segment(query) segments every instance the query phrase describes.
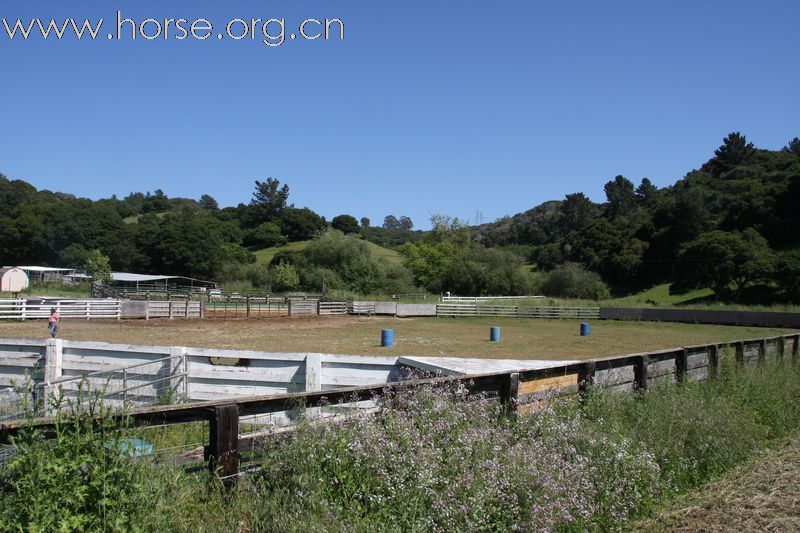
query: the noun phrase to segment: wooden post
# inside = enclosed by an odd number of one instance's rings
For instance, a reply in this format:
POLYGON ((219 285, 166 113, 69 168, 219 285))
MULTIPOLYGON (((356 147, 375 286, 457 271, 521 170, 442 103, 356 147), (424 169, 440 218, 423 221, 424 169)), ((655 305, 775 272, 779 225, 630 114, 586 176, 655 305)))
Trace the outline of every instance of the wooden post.
POLYGON ((169 300, 168 303, 169 315, 169 319, 173 319, 174 317, 173 305, 173 301, 169 300))
POLYGON ((798 361, 798 354, 800 342, 800 335, 795 335, 792 350, 792 362, 796 364, 798 361))
POLYGON ((737 341, 735 344, 735 358, 737 365, 744 365, 744 345, 743 341, 737 341))
POLYGON ((718 375, 719 359, 719 345, 714 344, 709 347, 709 359, 708 363, 709 369, 709 379, 716 379, 718 375))
POLYGON ((246 318, 251 318, 251 312, 250 297, 248 296, 246 296, 246 318))
POLYGON ((594 380, 596 368, 596 365, 593 361, 582 364, 578 371, 578 390, 579 398, 583 399, 590 387, 594 384, 594 380))
POLYGON ((191 301, 187 295, 187 299, 185 301, 185 310, 184 308, 185 314, 185 318, 188 319, 189 317, 189 313, 190 301, 191 301))
POLYGON ((681 351, 677 352, 675 360, 676 376, 676 381, 679 383, 684 382, 686 378, 688 368, 688 350, 682 349, 681 351))
POLYGON ((321 354, 313 353, 307 353, 305 361, 305 391, 308 392, 318 391, 322 390, 321 377, 322 379, 321 354))
POLYGON ((205 303, 201 302, 198 302, 200 310, 200 318, 203 319, 205 318, 205 303))
POLYGON ((506 413, 510 416, 516 416, 518 406, 519 384, 519 372, 513 372, 508 374, 507 374, 500 387, 500 400, 506 413))
POLYGON ((59 338, 51 338, 46 340, 45 354, 44 377, 44 385, 43 406, 46 417, 52 414, 52 397, 56 394, 57 386, 51 384, 62 377, 63 365, 63 341, 59 338))
POLYGON ((210 443, 208 451, 209 468, 212 475, 222 478, 223 485, 228 488, 232 487, 236 481, 235 476, 238 472, 240 456, 238 452, 239 420, 238 405, 215 406, 210 422, 210 443))
POLYGON ((646 390, 648 385, 648 374, 649 356, 643 355, 638 357, 634 365, 634 388, 638 390, 646 390))
POLYGON ((763 365, 765 363, 766 357, 766 341, 765 339, 761 339, 759 343, 758 362, 759 365, 763 365))
POLYGON ((292 317, 293 311, 292 307, 293 307, 291 298, 288 301, 288 316, 292 317))
POLYGON ((778 338, 777 347, 778 354, 777 355, 780 360, 783 360, 785 356, 785 340, 786 340, 784 336, 782 336, 778 338))

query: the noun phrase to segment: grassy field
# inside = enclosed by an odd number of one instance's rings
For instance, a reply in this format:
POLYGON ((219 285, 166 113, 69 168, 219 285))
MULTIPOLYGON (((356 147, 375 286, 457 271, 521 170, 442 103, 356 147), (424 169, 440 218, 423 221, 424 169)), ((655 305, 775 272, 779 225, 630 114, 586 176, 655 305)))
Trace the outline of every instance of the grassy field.
MULTIPOLYGON (((266 264, 270 262, 275 255, 281 252, 299 252, 306 248, 311 241, 300 241, 289 243, 285 246, 265 248, 257 250, 252 250, 257 259, 257 264, 266 264)), ((380 246, 368 241, 364 241, 375 256, 382 257, 391 263, 398 264, 402 264, 402 258, 398 252, 380 246)))
MULTIPOLYGON (((320 317, 298 318, 283 317, 257 320, 199 320, 103 321, 63 320, 58 333, 65 339, 155 345, 171 345, 276 351, 376 355, 418 355, 529 359, 576 359, 615 355, 712 342, 762 337, 787 332, 779 329, 622 321, 593 321, 588 338, 579 336, 579 320, 567 320, 463 318, 456 319, 438 318, 320 317), (380 348, 381 329, 394 329, 395 347, 380 348), (490 326, 501 326, 501 343, 488 342, 490 326)), ((0 337, 33 338, 45 337, 47 332, 45 321, 0 322, 0 337)))

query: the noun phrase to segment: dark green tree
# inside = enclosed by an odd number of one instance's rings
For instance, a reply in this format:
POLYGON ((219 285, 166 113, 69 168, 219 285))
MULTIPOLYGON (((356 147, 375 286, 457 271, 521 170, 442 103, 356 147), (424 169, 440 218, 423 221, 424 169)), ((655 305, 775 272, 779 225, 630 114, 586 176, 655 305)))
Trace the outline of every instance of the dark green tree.
POLYGON ((749 229, 744 232, 728 232, 716 230, 702 234, 693 241, 683 246, 677 258, 674 281, 670 288, 672 294, 681 294, 693 289, 711 288, 718 298, 736 293, 752 283, 769 279, 774 270, 774 256, 765 239, 754 230, 749 229))
POLYGON ((413 229, 414 225, 412 221, 409 217, 405 216, 401 216, 398 222, 398 228, 404 230, 409 231, 413 229))
POLYGON ((397 218, 393 215, 387 215, 384 219, 383 228, 388 229, 399 229, 399 222, 397 218))
POLYGON ((784 151, 800 156, 800 138, 795 137, 784 147, 784 151))
POLYGON ((219 206, 216 200, 211 196, 207 194, 203 194, 200 199, 199 204, 202 209, 213 212, 218 210, 219 206))
POLYGON ((728 170, 742 163, 753 154, 754 150, 753 144, 748 142, 745 136, 738 132, 732 132, 723 140, 723 144, 715 151, 715 161, 718 163, 717 168, 722 171, 728 170))
POLYGON ((327 223, 324 218, 308 208, 301 208, 288 207, 282 210, 279 220, 282 234, 286 235, 291 242, 311 239, 316 236, 319 232, 327 227, 327 223))
POLYGON ((607 210, 611 218, 615 218, 624 215, 628 215, 636 206, 636 196, 633 183, 619 174, 615 179, 606 183, 604 189, 608 203, 607 210))
POLYGON ((358 233, 359 229, 358 221, 352 215, 342 214, 333 218, 331 222, 331 227, 346 234, 358 233))
POLYGON ((279 179, 269 178, 263 182, 255 180, 255 191, 250 205, 257 207, 260 214, 264 221, 274 219, 286 208, 289 194, 289 189, 288 185, 281 186, 279 179))

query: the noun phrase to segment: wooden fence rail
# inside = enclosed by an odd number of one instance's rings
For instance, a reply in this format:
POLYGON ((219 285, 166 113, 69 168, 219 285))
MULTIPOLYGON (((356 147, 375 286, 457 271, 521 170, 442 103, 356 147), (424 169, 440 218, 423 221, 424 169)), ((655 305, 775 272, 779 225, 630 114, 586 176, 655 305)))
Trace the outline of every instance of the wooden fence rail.
MULTIPOLYGON (((140 427, 201 421, 209 421, 209 445, 204 451, 210 470, 231 484, 238 473, 242 454, 254 450, 262 436, 239 436, 239 421, 241 417, 280 412, 300 408, 314 408, 377 399, 389 393, 417 385, 458 383, 472 394, 482 393, 500 400, 511 415, 542 401, 550 395, 580 393, 593 383, 600 383, 616 389, 628 391, 644 390, 663 382, 688 380, 699 381, 714 377, 721 362, 726 358, 740 365, 761 364, 768 359, 788 358, 797 365, 800 334, 795 333, 788 335, 675 348, 646 353, 607 357, 568 363, 555 367, 387 383, 342 389, 275 395, 244 397, 187 404, 142 408, 117 417, 140 427)), ((55 421, 46 418, 27 422, 0 422, 0 444, 7 444, 23 428, 51 429, 55 421)))

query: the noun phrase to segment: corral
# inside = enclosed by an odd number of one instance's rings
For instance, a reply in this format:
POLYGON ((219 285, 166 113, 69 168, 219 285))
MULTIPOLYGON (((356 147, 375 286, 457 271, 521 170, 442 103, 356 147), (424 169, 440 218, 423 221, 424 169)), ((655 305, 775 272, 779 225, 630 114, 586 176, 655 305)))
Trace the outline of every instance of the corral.
MULTIPOLYGON (((276 352, 308 352, 363 355, 411 355, 521 359, 583 359, 745 338, 757 338, 785 333, 786 329, 650 322, 618 321, 592 321, 590 337, 579 336, 579 320, 559 320, 504 318, 397 318, 341 316, 337 317, 282 317, 258 321, 236 320, 157 320, 153 321, 63 320, 60 332, 65 339, 85 341, 172 346, 214 347, 226 349, 246 349, 276 352), (385 328, 394 329, 396 342, 393 348, 380 348, 380 331, 385 328), (501 326, 502 342, 493 344, 489 340, 489 326, 501 326)), ((0 337, 17 338, 45 338, 47 331, 44 323, 36 321, 0 323, 0 337)))

